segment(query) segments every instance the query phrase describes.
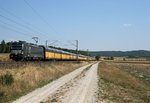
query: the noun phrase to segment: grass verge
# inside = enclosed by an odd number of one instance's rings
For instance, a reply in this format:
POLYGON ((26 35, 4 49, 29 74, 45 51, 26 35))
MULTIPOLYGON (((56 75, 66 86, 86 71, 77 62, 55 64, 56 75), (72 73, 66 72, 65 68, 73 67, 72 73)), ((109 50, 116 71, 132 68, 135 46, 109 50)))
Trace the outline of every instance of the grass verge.
POLYGON ((0 53, 0 61, 10 61, 9 57, 9 53, 0 53))

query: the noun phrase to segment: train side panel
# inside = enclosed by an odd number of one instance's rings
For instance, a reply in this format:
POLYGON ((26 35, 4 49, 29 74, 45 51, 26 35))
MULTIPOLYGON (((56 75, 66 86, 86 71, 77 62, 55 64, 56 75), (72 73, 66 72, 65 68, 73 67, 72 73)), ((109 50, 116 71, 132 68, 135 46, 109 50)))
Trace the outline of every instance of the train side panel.
POLYGON ((45 51, 45 59, 55 59, 55 53, 53 52, 45 51))
POLYGON ((55 59, 61 60, 61 55, 63 54, 59 53, 55 53, 55 59))

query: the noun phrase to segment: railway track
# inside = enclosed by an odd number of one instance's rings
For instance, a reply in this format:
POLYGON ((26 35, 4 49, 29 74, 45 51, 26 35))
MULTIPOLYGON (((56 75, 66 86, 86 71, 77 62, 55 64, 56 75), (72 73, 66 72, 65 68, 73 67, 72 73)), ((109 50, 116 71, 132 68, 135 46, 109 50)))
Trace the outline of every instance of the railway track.
POLYGON ((10 61, 8 62, 0 62, 0 69, 15 69, 19 67, 27 64, 26 62, 15 62, 11 61, 13 62, 10 61))
MULTIPOLYGON (((31 64, 36 65, 40 65, 44 63, 48 63, 48 62, 40 61, 22 61, 20 62, 11 61, 7 62, 0 62, 0 69, 14 69, 18 68, 22 66, 30 65, 31 64)), ((50 63, 51 62, 49 62, 49 63, 50 63)))
POLYGON ((3 62, 5 61, 1 62, 0 63, 0 69, 18 69, 16 68, 22 67, 28 65, 33 65, 40 66, 44 66, 44 64, 56 63, 59 64, 57 63, 68 62, 76 62, 77 64, 77 61, 56 61, 58 62, 54 61, 18 61, 20 62, 11 61, 3 62))

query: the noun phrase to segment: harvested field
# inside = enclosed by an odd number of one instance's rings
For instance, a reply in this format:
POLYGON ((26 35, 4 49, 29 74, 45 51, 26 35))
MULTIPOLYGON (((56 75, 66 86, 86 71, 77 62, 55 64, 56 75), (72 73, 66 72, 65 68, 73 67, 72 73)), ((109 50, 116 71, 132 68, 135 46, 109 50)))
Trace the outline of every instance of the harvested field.
POLYGON ((146 83, 150 85, 150 64, 136 64, 124 63, 126 64, 122 63, 120 64, 115 64, 116 67, 120 68, 125 71, 138 78, 141 80, 142 80, 146 83))
POLYGON ((101 100, 105 100, 110 101, 116 103, 150 103, 150 83, 149 79, 150 71, 150 64, 146 64, 122 63, 113 63, 103 62, 99 64, 99 68, 98 73, 100 78, 99 81, 99 99, 101 100))
POLYGON ((125 63, 138 64, 150 64, 150 61, 112 61, 110 62, 117 63, 125 63))
MULTIPOLYGON (((9 77, 4 75, 6 75, 6 74, 10 75, 11 74, 13 78, 13 81, 11 85, 7 85, 4 81, 5 79, 0 79, 0 99, 1 103, 10 101, 14 100, 19 97, 26 94, 31 91, 39 87, 41 87, 46 84, 62 76, 86 64, 87 64, 87 62, 83 62, 79 63, 75 62, 34 62, 30 63, 21 64, 18 66, 13 66, 10 70, 10 66, 1 67, 0 72, 0 78, 9 77)), ((9 84, 10 80, 6 78, 9 84)))

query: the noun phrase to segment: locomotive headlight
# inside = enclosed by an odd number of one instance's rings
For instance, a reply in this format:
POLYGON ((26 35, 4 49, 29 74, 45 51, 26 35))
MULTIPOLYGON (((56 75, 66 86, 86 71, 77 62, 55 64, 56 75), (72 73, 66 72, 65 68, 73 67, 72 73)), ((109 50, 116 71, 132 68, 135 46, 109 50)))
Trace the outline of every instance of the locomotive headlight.
POLYGON ((21 54, 24 54, 23 50, 22 52, 21 50, 21 54))

